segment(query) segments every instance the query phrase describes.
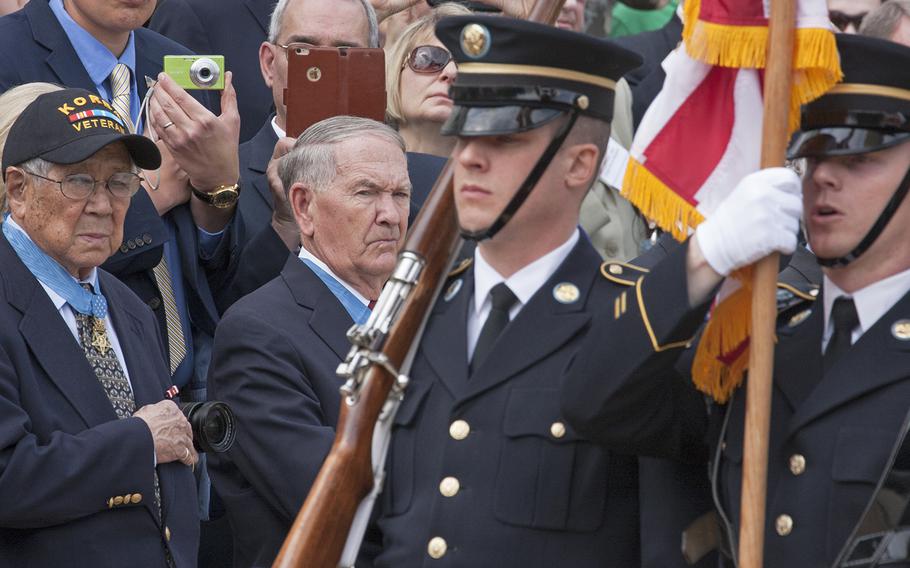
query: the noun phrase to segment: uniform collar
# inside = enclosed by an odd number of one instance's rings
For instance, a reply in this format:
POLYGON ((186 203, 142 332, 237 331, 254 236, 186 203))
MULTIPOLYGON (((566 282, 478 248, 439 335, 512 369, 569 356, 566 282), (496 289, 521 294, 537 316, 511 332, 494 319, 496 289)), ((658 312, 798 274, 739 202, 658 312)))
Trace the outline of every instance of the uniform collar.
POLYGON ((480 313, 482 307, 488 300, 490 290, 499 283, 504 282, 518 299, 520 306, 525 305, 542 285, 551 277, 569 254, 579 239, 579 232, 577 228, 564 243, 521 269, 507 279, 502 277, 484 258, 479 247, 475 248, 474 259, 474 300, 473 307, 476 313, 480 313))
POLYGON ((830 336, 830 319, 833 303, 839 297, 852 297, 858 314, 860 335, 868 330, 910 290, 910 270, 906 270, 869 285, 851 294, 846 293, 830 280, 826 274, 823 279, 824 292, 823 299, 825 330, 826 337, 830 336))

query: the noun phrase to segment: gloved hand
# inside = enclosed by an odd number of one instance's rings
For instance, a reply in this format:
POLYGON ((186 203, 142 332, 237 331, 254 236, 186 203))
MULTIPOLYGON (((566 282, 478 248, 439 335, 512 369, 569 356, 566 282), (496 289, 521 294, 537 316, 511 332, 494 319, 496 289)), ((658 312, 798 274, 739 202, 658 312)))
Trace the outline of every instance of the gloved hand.
POLYGON ((713 214, 696 228, 695 237, 706 261, 717 273, 726 276, 738 268, 749 265, 773 252, 789 254, 795 250, 800 219, 802 214, 801 181, 795 172, 786 168, 778 167, 761 170, 744 177, 731 194, 724 200, 713 214))

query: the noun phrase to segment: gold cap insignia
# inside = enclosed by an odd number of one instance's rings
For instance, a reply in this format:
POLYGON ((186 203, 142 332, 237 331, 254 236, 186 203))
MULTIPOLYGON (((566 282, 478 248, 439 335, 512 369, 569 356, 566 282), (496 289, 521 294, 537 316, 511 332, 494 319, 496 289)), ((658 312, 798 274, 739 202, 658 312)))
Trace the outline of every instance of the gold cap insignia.
POLYGON ((910 320, 904 319, 895 321, 891 328, 892 334, 896 339, 904 341, 910 340, 910 320))
POLYGON ((489 52, 491 41, 491 36, 489 31, 485 26, 475 23, 467 24, 462 30, 461 35, 461 48, 466 55, 474 59, 479 59, 485 56, 489 52))
POLYGON ((808 318, 811 313, 811 309, 807 309, 794 315, 789 321, 788 324, 789 327, 794 327, 800 324, 808 318))
POLYGON ((577 286, 571 283, 560 283, 555 286, 553 290, 553 296, 559 303, 568 304, 576 302, 580 296, 580 292, 577 286))

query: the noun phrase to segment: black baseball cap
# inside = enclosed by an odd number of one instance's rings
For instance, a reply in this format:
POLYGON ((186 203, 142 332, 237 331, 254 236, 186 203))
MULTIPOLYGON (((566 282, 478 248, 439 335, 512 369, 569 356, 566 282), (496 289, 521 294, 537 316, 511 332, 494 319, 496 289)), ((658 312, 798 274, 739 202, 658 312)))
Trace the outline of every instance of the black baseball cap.
POLYGON ((436 26, 435 34, 451 53, 458 67, 458 74, 449 92, 454 104, 453 111, 441 130, 442 135, 483 136, 520 132, 537 128, 571 110, 607 122, 612 121, 615 84, 624 74, 640 65, 642 60, 639 55, 607 40, 524 20, 498 16, 466 15, 443 18, 436 26))
POLYGON ((788 154, 788 158, 819 157, 858 154, 881 150, 910 140, 910 47, 882 39, 851 34, 836 34, 836 38, 844 79, 821 97, 802 107, 800 130, 793 137, 788 154))
POLYGON ((4 181, 7 168, 35 158, 41 158, 55 164, 74 164, 89 158, 102 148, 114 142, 120 141, 124 143, 134 163, 144 169, 157 169, 161 164, 161 155, 155 143, 143 136, 130 133, 127 123, 108 102, 96 94, 86 90, 71 88, 40 95, 20 114, 10 129, 2 154, 2 171, 4 181))

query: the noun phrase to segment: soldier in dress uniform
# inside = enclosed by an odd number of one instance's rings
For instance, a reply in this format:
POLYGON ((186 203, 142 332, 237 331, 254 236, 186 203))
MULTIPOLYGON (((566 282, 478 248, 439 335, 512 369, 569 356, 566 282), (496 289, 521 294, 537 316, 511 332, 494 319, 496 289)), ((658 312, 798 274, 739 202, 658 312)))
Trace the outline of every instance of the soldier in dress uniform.
POLYGON ((595 177, 608 140, 615 81, 641 61, 637 55, 602 40, 530 22, 502 17, 463 16, 444 19, 435 32, 457 61, 460 72, 451 92, 455 107, 442 132, 459 137, 455 150, 455 202, 463 235, 478 242, 473 258, 453 271, 431 313, 403 402, 396 415, 378 526, 382 530, 384 549, 374 563, 378 566, 556 567, 639 567, 637 458, 612 453, 578 435, 564 421, 558 408, 562 374, 580 344, 596 311, 612 311, 612 285, 598 275, 602 260, 578 226, 579 206, 595 177))
MULTIPOLYGON (((845 81, 803 109, 801 128, 791 144, 790 157, 807 159, 801 201, 808 242, 824 272, 820 293, 803 294, 804 300, 786 303, 787 310, 778 321, 771 419, 764 557, 766 566, 830 567, 870 499, 904 420, 910 398, 910 217, 910 204, 905 200, 910 177, 910 48, 868 37, 837 36, 845 81)), ((630 297, 625 312, 598 318, 567 377, 562 407, 573 427, 615 448, 662 456, 689 456, 708 447, 718 516, 727 534, 725 549, 735 551, 739 527, 745 391, 740 385, 725 405, 709 404, 709 412, 685 375, 673 370, 702 322, 710 300, 723 276, 772 250, 792 251, 799 208, 792 205, 794 177, 778 167, 750 175, 689 241, 648 272, 629 266, 606 272, 630 297), (751 212, 739 217, 723 215, 739 209, 751 212), (759 226, 753 218, 771 219, 759 226)))

